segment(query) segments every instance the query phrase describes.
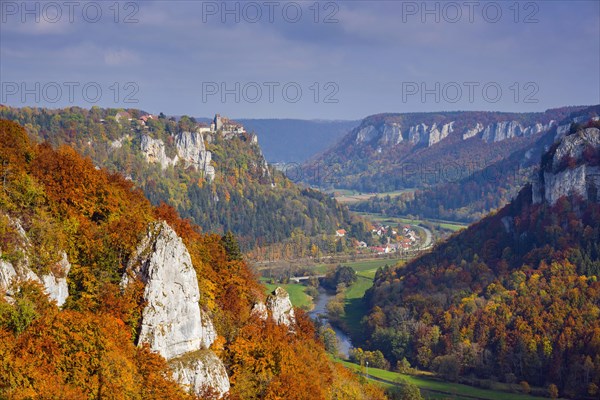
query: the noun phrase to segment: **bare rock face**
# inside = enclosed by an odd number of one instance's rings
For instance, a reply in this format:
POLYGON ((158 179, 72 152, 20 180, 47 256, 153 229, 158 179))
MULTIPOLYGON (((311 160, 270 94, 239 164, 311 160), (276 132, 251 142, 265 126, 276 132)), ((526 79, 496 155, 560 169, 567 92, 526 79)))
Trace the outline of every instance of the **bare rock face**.
POLYGON ((466 140, 470 138, 475 136, 484 130, 484 126, 479 122, 477 122, 474 128, 467 129, 467 131, 463 133, 463 140, 466 140))
POLYGON ((580 160, 586 147, 590 147, 596 150, 600 147, 600 131, 596 128, 587 128, 589 129, 582 130, 573 135, 566 136, 560 143, 553 158, 552 166, 555 170, 565 157, 569 157, 580 160))
POLYGON ((60 278, 51 272, 42 276, 41 280, 49 297, 57 302, 58 306, 62 306, 65 302, 69 294, 67 281, 66 277, 70 271, 71 266, 67 258, 67 254, 63 252, 62 258, 58 264, 58 268, 61 272, 60 278))
POLYGON ((141 150, 145 157, 147 162, 152 163, 159 163, 162 169, 165 169, 172 165, 176 164, 178 160, 177 156, 173 159, 167 157, 165 150, 165 146, 162 140, 158 139, 154 139, 147 135, 143 135, 141 139, 141 150))
POLYGON ((447 124, 441 125, 441 129, 434 123, 429 132, 428 142, 428 146, 431 146, 439 142, 447 137, 454 130, 453 127, 454 121, 447 124))
POLYGON ((362 128, 357 132, 355 142, 356 140, 356 143, 368 142, 372 140, 376 137, 377 133, 377 131, 375 127, 371 125, 369 125, 362 128))
POLYGON ((171 159, 166 155, 164 142, 160 139, 154 139, 147 135, 142 135, 140 146, 142 152, 149 163, 160 163, 162 170, 181 162, 186 166, 193 166, 198 170, 204 172, 206 178, 210 181, 214 180, 215 172, 214 166, 210 165, 212 157, 212 153, 205 148, 203 135, 199 132, 180 132, 175 138, 176 150, 177 154, 171 159))
POLYGON ((9 301, 12 294, 11 285, 14 283, 18 284, 22 282, 31 281, 39 283, 44 286, 44 290, 50 299, 55 301, 59 307, 64 304, 68 296, 68 287, 66 277, 71 267, 64 254, 63 259, 60 263, 64 271, 64 276, 62 273, 59 278, 52 272, 42 275, 41 278, 26 265, 15 266, 11 263, 0 260, 0 292, 7 296, 9 301))
POLYGON ((256 316, 263 320, 265 320, 269 317, 268 311, 266 306, 263 302, 259 302, 253 306, 253 309, 251 310, 251 314, 256 316))
POLYGON ((283 324, 289 326, 295 324, 295 319, 294 310, 288 294, 286 290, 278 286, 267 298, 266 303, 266 307, 273 319, 278 324, 283 324))
POLYGON ((221 395, 229 391, 230 385, 228 375, 222 362, 211 350, 201 350, 170 360, 168 363, 173 373, 174 379, 180 383, 183 387, 196 393, 200 393, 207 386, 219 391, 221 395))
POLYGON ((585 200, 600 201, 600 167, 596 165, 591 165, 586 162, 583 152, 587 149, 597 152, 600 148, 600 131, 596 128, 589 128, 568 136, 564 136, 555 151, 549 165, 543 166, 544 170, 541 181, 537 181, 532 184, 532 200, 534 204, 544 201, 553 206, 562 196, 579 195, 585 200))
POLYGON ((517 121, 502 121, 489 125, 483 130, 482 139, 487 142, 496 142, 517 137, 524 137, 536 134, 550 129, 554 125, 555 121, 550 121, 548 124, 544 125, 540 123, 536 123, 532 125, 524 127, 517 121))
POLYGON ((10 220, 19 234, 25 256, 20 262, 13 263, 0 259, 0 295, 4 295, 10 302, 10 297, 13 293, 11 288, 13 284, 17 285, 22 282, 33 281, 42 284, 46 293, 50 299, 56 301, 59 307, 64 304, 69 294, 68 292, 67 277, 71 267, 65 252, 62 252, 62 258, 53 269, 54 270, 40 276, 33 271, 29 259, 26 254, 28 250, 31 246, 26 234, 19 221, 10 220))
POLYGON ((204 138, 202 134, 198 132, 181 132, 176 137, 176 141, 175 141, 179 158, 187 165, 192 165, 198 170, 204 172, 209 181, 213 181, 215 173, 214 167, 210 165, 212 157, 212 153, 206 150, 204 143, 204 138))
POLYGON ((222 395, 229 390, 229 382, 222 362, 213 354, 209 365, 204 365, 203 360, 208 359, 205 352, 217 337, 211 318, 199 307, 200 295, 196 273, 193 267, 190 255, 182 240, 166 222, 155 224, 137 248, 122 279, 123 287, 135 279, 144 282, 144 299, 146 303, 142 316, 138 344, 147 343, 153 351, 157 352, 169 361, 186 359, 187 363, 174 363, 177 367, 176 375, 182 385, 191 387, 196 390, 203 386, 210 386, 222 395), (207 369, 214 370, 215 376, 205 373, 207 369), (200 353, 204 357, 196 357, 200 353))
POLYGON ((402 135, 401 125, 397 123, 393 123, 389 124, 385 124, 382 129, 382 133, 381 144, 386 144, 395 145, 401 143, 404 139, 402 135))

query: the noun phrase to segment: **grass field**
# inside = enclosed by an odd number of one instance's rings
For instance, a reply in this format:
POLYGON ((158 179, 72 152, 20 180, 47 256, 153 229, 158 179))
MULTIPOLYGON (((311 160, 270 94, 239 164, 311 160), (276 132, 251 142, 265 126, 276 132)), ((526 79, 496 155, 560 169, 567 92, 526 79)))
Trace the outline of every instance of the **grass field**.
POLYGON ((378 193, 361 193, 356 191, 344 189, 335 189, 326 192, 330 194, 333 194, 336 200, 341 203, 350 204, 368 200, 372 197, 386 197, 384 196, 396 197, 404 193, 411 192, 415 189, 407 189, 390 192, 378 193))
POLYGON ((267 288, 267 293, 270 293, 278 287, 282 287, 288 292, 290 296, 290 300, 293 306, 300 308, 309 310, 313 307, 313 303, 312 298, 305 293, 306 286, 299 284, 294 283, 290 284, 270 284, 263 281, 263 283, 267 288))
POLYGON ((343 264, 352 267, 356 272, 358 277, 357 281, 347 288, 345 294, 345 315, 342 320, 347 332, 354 341, 357 342, 362 333, 360 326, 360 322, 367 312, 367 308, 362 299, 365 293, 373 284, 373 279, 376 273, 377 269, 387 264, 393 266, 397 264, 398 260, 388 259, 390 260, 381 259, 383 260, 371 260, 343 264))
MULTIPOLYGON (((368 373, 370 376, 392 382, 402 379, 414 384, 422 390, 424 397, 434 399, 438 398, 463 399, 502 400, 540 400, 540 397, 533 396, 520 393, 510 393, 493 390, 483 389, 461 384, 446 382, 432 378, 404 374, 373 368, 369 368, 368 373)), ((361 366, 342 360, 335 360, 352 370, 361 372, 361 366)), ((384 386, 390 385, 375 380, 375 382, 384 386)))
MULTIPOLYGON (((395 265, 400 259, 385 259, 381 258, 377 259, 356 261, 345 262, 341 263, 342 265, 349 266, 354 269, 357 273, 359 272, 371 270, 375 271, 379 268, 387 264, 391 266, 395 265)), ((315 271, 319 273, 326 273, 328 268, 332 268, 332 264, 317 264, 315 267, 315 271)), ((374 271, 373 274, 374 277, 374 271)))
POLYGON ((369 219, 369 220, 378 222, 384 224, 392 224, 397 223, 413 225, 418 225, 424 222, 428 222, 435 225, 440 225, 441 228, 453 231, 456 231, 467 227, 468 225, 457 222, 433 219, 423 219, 421 220, 405 218, 406 217, 393 217, 385 216, 380 214, 361 212, 356 213, 369 219))

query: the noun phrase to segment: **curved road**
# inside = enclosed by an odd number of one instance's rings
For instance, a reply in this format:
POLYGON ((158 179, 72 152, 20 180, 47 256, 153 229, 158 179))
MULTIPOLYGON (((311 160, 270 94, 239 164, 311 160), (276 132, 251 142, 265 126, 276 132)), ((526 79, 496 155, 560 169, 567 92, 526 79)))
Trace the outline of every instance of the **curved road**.
POLYGON ((427 228, 423 226, 419 225, 412 225, 415 227, 421 229, 425 232, 426 236, 425 242, 421 248, 419 249, 421 250, 425 250, 430 248, 433 244, 433 239, 432 232, 427 228))

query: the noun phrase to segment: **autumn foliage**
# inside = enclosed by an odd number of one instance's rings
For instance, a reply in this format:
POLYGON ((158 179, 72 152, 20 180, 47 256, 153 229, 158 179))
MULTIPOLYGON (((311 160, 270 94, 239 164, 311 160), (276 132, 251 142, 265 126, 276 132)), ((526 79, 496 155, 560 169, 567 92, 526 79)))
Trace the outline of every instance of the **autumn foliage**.
POLYGON ((139 283, 120 289, 119 281, 131 255, 152 221, 165 220, 183 240, 190 253, 201 292, 201 306, 212 315, 219 336, 212 349, 223 358, 232 381, 231 399, 334 399, 383 399, 382 391, 373 387, 361 385, 353 374, 331 363, 316 337, 310 320, 300 313, 294 332, 251 315, 252 305, 264 299, 264 291, 245 262, 227 251, 235 239, 203 233, 188 220, 180 218, 175 209, 165 204, 155 207, 128 180, 100 169, 66 145, 54 150, 50 145, 31 143, 23 127, 0 119, 0 259, 18 265, 26 256, 35 272, 55 271, 64 250, 72 266, 68 276, 69 296, 62 310, 48 300, 39 284, 24 284, 15 289, 10 302, 0 295, 0 397, 15 399, 44 398, 77 399, 193 399, 173 381, 166 361, 146 347, 135 346, 143 305, 143 285, 139 283), (27 244, 11 221, 19 221, 28 238, 27 244))
POLYGON ((600 284, 600 205, 577 197, 563 198, 553 206, 546 204, 531 204, 531 188, 527 186, 511 204, 454 236, 431 252, 402 267, 380 269, 375 277, 375 286, 366 294, 372 309, 364 323, 369 345, 382 351, 393 364, 405 358, 419 368, 433 369, 448 379, 455 380, 468 376, 514 383, 521 381, 540 387, 556 386, 562 396, 584 396, 600 382, 600 284))

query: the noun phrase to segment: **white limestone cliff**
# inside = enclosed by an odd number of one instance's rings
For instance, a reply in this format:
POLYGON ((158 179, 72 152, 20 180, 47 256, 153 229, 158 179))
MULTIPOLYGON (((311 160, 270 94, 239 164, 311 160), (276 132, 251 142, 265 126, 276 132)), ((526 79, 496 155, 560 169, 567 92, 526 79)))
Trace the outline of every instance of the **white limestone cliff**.
POLYGON ((413 144, 424 144, 431 146, 441 141, 454 131, 453 127, 454 121, 441 125, 434 123, 430 126, 423 123, 408 127, 403 134, 403 128, 401 124, 396 122, 385 123, 377 128, 372 125, 366 125, 357 130, 355 141, 357 143, 376 141, 380 146, 393 146, 401 143, 407 141, 413 144))
POLYGON ((165 146, 164 142, 160 139, 154 139, 147 135, 143 135, 141 139, 140 148, 146 159, 147 163, 159 163, 162 169, 165 169, 172 165, 176 164, 179 158, 176 156, 172 159, 167 156, 165 150, 165 146))
POLYGON ((357 131, 355 142, 358 143, 368 142, 374 139, 377 135, 377 130, 374 126, 370 125, 368 125, 362 128, 357 131))
POLYGON ((296 321, 293 307, 288 292, 284 289, 278 286, 274 291, 267 296, 266 303, 260 302, 255 304, 251 312, 253 314, 264 320, 270 317, 279 325, 283 324, 292 328, 296 321))
POLYGON ((164 142, 160 139, 154 139, 147 135, 141 136, 140 148, 147 162, 160 164, 163 170, 180 162, 186 166, 194 166, 198 171, 203 171, 207 180, 212 181, 215 175, 215 168, 211 165, 212 153, 205 148, 203 135, 198 132, 181 132, 175 136, 176 155, 172 158, 168 157, 166 154, 164 142))
POLYGON ((527 137, 548 130, 554 125, 555 121, 551 121, 547 124, 536 123, 532 125, 524 127, 522 124, 516 121, 502 121, 487 126, 483 131, 482 138, 485 142, 496 142, 517 137, 527 137))
POLYGON ((384 124, 382 131, 382 136, 381 141, 380 139, 381 144, 386 144, 395 145, 401 143, 404 139, 402 135, 401 125, 397 123, 393 123, 389 124, 384 124))
POLYGON ((585 148, 590 148, 596 151, 600 150, 600 131, 596 128, 589 128, 568 136, 564 136, 555 151, 549 165, 543 166, 544 170, 540 178, 532 183, 532 202, 536 204, 545 201, 553 206, 562 196, 578 195, 586 200, 599 201, 600 185, 600 167, 587 164, 583 156, 585 148))
MULTIPOLYGON (((11 223, 20 236, 21 244, 24 254, 23 259, 18 262, 10 262, 0 258, 0 295, 2 295, 9 301, 11 301, 13 284, 19 285, 21 282, 32 281, 39 283, 44 287, 44 290, 50 299, 56 301, 58 306, 62 306, 65 302, 69 294, 68 291, 67 276, 71 269, 71 265, 68 260, 65 252, 62 252, 61 258, 51 270, 41 275, 36 274, 33 269, 37 266, 32 266, 29 258, 27 254, 31 247, 26 234, 19 221, 11 219, 11 223)), ((3 254, 0 250, 0 256, 3 254)))
POLYGON ((212 157, 212 153, 206 150, 204 142, 204 138, 202 134, 198 132, 181 132, 176 137, 175 141, 179 158, 184 162, 186 166, 193 166, 198 170, 204 172, 210 182, 214 179, 215 172, 214 167, 210 165, 212 157))
POLYGON ((467 129, 467 131, 463 133, 463 140, 466 140, 470 138, 475 136, 484 130, 484 126, 479 122, 477 122, 474 128, 467 129))
POLYGON ((196 273, 193 267, 190 255, 182 240, 166 222, 154 224, 140 244, 131 259, 121 283, 123 287, 136 279, 144 283, 144 300, 146 304, 142 312, 141 325, 138 340, 138 345, 146 343, 174 366, 175 375, 182 386, 188 386, 198 393, 203 386, 210 386, 222 395, 229 390, 229 382, 225 368, 221 361, 208 350, 216 338, 216 333, 211 319, 199 306, 200 294, 196 273))

